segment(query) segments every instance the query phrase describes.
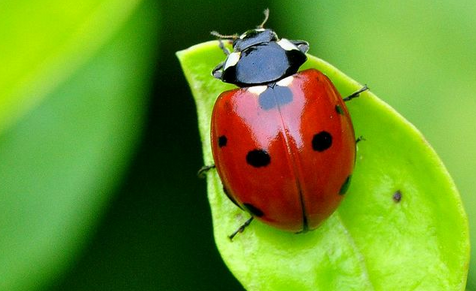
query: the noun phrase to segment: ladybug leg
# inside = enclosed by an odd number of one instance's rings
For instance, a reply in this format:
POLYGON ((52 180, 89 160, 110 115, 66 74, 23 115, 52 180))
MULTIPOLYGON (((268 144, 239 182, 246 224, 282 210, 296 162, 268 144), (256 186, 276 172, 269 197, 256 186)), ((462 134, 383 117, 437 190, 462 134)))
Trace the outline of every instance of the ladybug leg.
MULTIPOLYGON (((222 78, 222 70, 225 63, 226 62, 221 62, 223 63, 219 63, 212 71, 212 73, 213 77, 214 77, 221 80, 222 78)), ((228 56, 230 53, 230 51, 225 47, 221 38, 218 39, 220 49, 228 56)), ((223 36, 216 32, 212 32, 212 36, 213 35, 224 38, 231 37, 235 37, 233 36, 223 36)))
POLYGON ((361 93, 369 89, 366 84, 362 88, 343 99, 345 102, 349 101, 360 96, 360 92, 361 93))
POLYGON ((242 233, 245 229, 245 228, 249 226, 252 221, 253 221, 254 217, 253 216, 250 218, 234 232, 230 235, 229 234, 229 239, 232 241, 235 236, 239 233, 242 233))
POLYGON ((224 62, 223 62, 219 64, 212 70, 212 73, 213 77, 214 77, 220 80, 222 79, 222 69, 224 65, 224 62))
POLYGON ((215 165, 204 165, 206 166, 202 166, 197 173, 197 176, 200 178, 205 178, 205 174, 210 170, 215 168, 215 165))
POLYGON ((218 39, 219 43, 219 47, 224 53, 224 54, 228 56, 230 53, 230 52, 224 45, 222 39, 218 39))
POLYGON ((211 34, 212 35, 218 38, 219 44, 220 49, 224 52, 224 54, 228 56, 230 53, 230 51, 225 47, 223 43, 223 39, 234 40, 238 38, 240 36, 236 35, 223 35, 215 31, 212 31, 211 34))
POLYGON ((357 137, 357 139, 355 141, 356 145, 357 144, 362 141, 363 141, 367 140, 362 136, 361 136, 357 137))

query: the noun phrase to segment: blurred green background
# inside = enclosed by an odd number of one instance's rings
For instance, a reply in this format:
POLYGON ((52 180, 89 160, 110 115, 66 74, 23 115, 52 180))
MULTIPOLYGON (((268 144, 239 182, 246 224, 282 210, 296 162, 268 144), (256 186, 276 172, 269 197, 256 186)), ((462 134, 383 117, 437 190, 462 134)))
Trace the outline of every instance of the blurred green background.
MULTIPOLYGON (((220 259, 213 242, 211 218, 205 191, 205 182, 196 178, 196 171, 202 164, 194 104, 174 52, 211 38, 208 31, 216 30, 222 33, 240 33, 261 22, 263 8, 272 9, 268 25, 281 36, 293 39, 307 39, 311 44, 310 53, 325 59, 359 82, 368 84, 372 91, 395 108, 420 129, 439 154, 455 180, 465 203, 474 239, 476 232, 476 216, 473 180, 476 173, 476 85, 476 2, 472 0, 403 2, 370 0, 363 2, 349 1, 215 1, 89 0, 76 3, 56 0, 9 0, 0 2, 0 290, 243 290, 220 259)), ((468 279, 468 289, 476 290, 476 261, 468 279)))

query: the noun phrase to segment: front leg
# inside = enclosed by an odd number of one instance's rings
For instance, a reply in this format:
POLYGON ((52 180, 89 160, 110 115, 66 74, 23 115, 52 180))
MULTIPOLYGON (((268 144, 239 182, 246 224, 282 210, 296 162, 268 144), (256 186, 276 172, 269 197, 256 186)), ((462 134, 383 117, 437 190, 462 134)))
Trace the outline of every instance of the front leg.
POLYGON ((222 80, 222 76, 223 72, 222 70, 225 63, 226 62, 221 62, 223 63, 219 63, 212 71, 212 73, 213 77, 218 78, 216 79, 222 80))

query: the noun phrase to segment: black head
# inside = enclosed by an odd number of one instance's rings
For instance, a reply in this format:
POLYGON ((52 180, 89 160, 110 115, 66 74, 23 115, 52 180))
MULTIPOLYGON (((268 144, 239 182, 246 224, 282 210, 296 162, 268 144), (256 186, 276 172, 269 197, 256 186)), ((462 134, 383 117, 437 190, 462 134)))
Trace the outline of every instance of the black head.
POLYGON ((218 65, 212 72, 214 77, 228 83, 236 84, 241 87, 272 83, 278 81, 283 78, 296 73, 301 65, 305 62, 307 58, 305 54, 309 48, 307 41, 295 41, 284 39, 279 39, 277 35, 273 30, 262 28, 267 19, 268 13, 265 9, 265 20, 258 28, 249 30, 239 36, 235 35, 225 36, 212 31, 212 34, 218 37, 220 42, 220 46, 227 56, 226 60, 218 65), (224 46, 222 40, 233 40, 233 51, 229 52, 224 46))
POLYGON ((240 52, 252 46, 261 45, 274 41, 278 41, 278 37, 276 33, 270 29, 258 28, 252 29, 247 31, 241 35, 233 41, 233 48, 235 52, 240 52))

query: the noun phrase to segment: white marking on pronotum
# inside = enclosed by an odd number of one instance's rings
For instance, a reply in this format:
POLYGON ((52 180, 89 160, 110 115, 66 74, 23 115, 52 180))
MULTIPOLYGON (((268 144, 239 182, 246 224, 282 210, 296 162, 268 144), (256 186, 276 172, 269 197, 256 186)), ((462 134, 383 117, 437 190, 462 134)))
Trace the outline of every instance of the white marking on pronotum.
MULTIPOLYGON (((242 40, 243 39, 250 33, 248 32, 243 33, 242 36, 241 34, 239 38, 242 40)), ((258 32, 262 32, 266 30, 263 28, 258 28, 253 30, 253 31, 258 32)))
POLYGON ((258 96, 262 93, 267 89, 267 85, 260 85, 256 86, 248 87, 248 91, 253 94, 257 96, 258 96))
POLYGON ((294 50, 299 50, 298 47, 288 40, 284 38, 283 38, 276 43, 283 48, 283 49, 287 51, 294 50))
POLYGON ((283 87, 289 86, 292 82, 293 80, 293 76, 289 76, 277 82, 276 85, 283 87))
POLYGON ((240 58, 240 52, 233 52, 229 54, 227 58, 223 69, 225 70, 230 67, 233 66, 235 66, 238 62, 240 58))

